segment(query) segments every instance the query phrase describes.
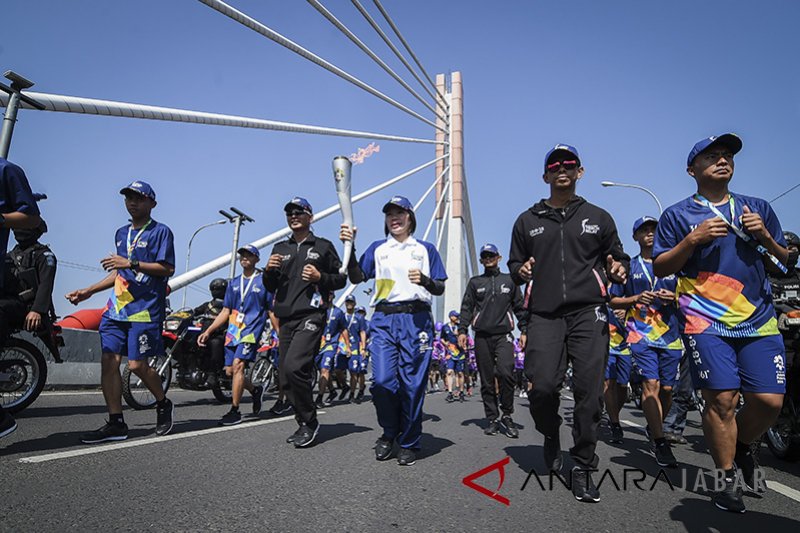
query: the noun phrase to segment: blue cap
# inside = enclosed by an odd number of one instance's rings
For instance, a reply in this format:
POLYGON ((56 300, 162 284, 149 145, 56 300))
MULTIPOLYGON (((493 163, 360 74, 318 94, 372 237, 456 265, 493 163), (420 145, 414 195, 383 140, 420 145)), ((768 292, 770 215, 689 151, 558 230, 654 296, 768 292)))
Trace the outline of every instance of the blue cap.
POLYGON ((248 252, 256 257, 256 259, 260 259, 260 253, 258 249, 254 245, 250 244, 242 246, 237 250, 237 253, 246 252, 248 252))
POLYGON ((574 156, 577 160, 580 166, 580 158, 578 152, 576 148, 570 145, 560 143, 555 145, 552 149, 548 151, 545 157, 544 164, 545 169, 552 155, 557 152, 566 152, 574 156))
POLYGON ((494 255, 499 255, 499 251, 495 245, 490 243, 487 243, 482 246, 480 250, 479 255, 483 255, 484 253, 488 253, 494 255))
POLYGON ((406 197, 400 196, 393 196, 383 207, 382 212, 386 213, 390 206, 396 206, 411 213, 414 213, 413 205, 406 197))
POLYGON ((359 306, 356 308, 356 312, 361 312, 366 313, 366 308, 363 306, 359 306))
POLYGON ((345 298, 345 302, 356 302, 356 298, 354 295, 350 294, 345 298))
POLYGON ((460 313, 459 312, 455 310, 451 310, 448 316, 452 318, 453 317, 459 317, 460 315, 460 313))
POLYGON ((635 221, 633 225, 632 234, 634 234, 644 225, 648 223, 657 224, 658 220, 653 217, 649 216, 644 216, 639 218, 635 221))
POLYGON ((700 140, 694 145, 687 158, 687 166, 691 166, 694 158, 713 144, 721 144, 729 148, 734 155, 742 149, 743 143, 739 136, 733 133, 725 133, 718 136, 713 136, 700 140))
POLYGON ((124 194, 129 191, 136 193, 156 201, 156 194, 152 187, 147 183, 143 181, 136 180, 127 186, 120 190, 120 194, 124 194))
POLYGON ((298 208, 305 211, 309 214, 313 214, 313 211, 311 205, 305 198, 299 197, 293 197, 284 207, 284 211, 290 211, 294 208, 298 208))

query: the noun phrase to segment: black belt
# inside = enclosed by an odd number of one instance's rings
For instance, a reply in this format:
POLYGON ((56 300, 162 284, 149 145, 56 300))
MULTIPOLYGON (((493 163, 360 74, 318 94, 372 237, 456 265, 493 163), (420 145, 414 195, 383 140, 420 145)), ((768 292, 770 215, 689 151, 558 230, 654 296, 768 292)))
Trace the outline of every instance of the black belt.
POLYGON ((390 314, 403 313, 412 314, 420 312, 430 312, 431 308, 429 304, 418 301, 413 302, 395 303, 381 303, 376 306, 375 310, 384 314, 390 314))

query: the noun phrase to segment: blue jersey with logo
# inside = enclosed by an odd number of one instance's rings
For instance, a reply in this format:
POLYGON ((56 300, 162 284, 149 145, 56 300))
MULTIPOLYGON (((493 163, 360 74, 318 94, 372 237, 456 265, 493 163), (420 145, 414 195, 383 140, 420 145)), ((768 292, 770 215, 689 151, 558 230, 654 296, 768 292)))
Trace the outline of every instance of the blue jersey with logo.
POLYGON ((458 346, 458 338, 457 325, 446 324, 442 327, 441 338, 451 355, 451 358, 455 360, 462 360, 466 359, 466 353, 458 346))
POLYGON ((228 326, 226 333, 225 344, 233 346, 243 343, 257 343, 260 339, 268 318, 268 313, 272 305, 273 296, 264 286, 262 273, 256 270, 250 279, 241 274, 228 283, 222 306, 230 310, 228 326))
MULTIPOLYGON (((726 236, 697 247, 678 274, 676 293, 682 326, 685 334, 709 334, 727 337, 756 337, 778 334, 776 315, 772 303, 771 288, 766 274, 763 256, 731 230, 726 236)), ((678 245, 690 232, 705 220, 716 217, 715 213, 698 198, 692 196, 668 208, 662 215, 657 227, 653 253, 654 259, 678 245)), ((769 203, 762 199, 730 193, 732 200, 714 207, 728 220, 741 228, 740 218, 745 204, 751 212, 760 214, 767 230, 781 246, 786 246, 781 226, 769 203)))
MULTIPOLYGON (((651 305, 636 303, 627 309, 626 314, 627 342, 632 345, 641 344, 658 348, 679 350, 683 348, 680 332, 680 328, 677 308, 674 303, 669 303, 657 298, 651 305)), ((628 297, 640 294, 645 291, 656 291, 663 289, 675 292, 677 285, 677 278, 674 274, 663 278, 655 278, 652 261, 648 261, 638 255, 630 261, 630 270, 625 285, 613 284, 610 290, 612 296, 619 297, 628 297)))
POLYGON ((361 343, 361 333, 363 330, 366 334, 367 329, 366 322, 361 316, 356 313, 351 314, 345 314, 345 321, 347 325, 349 333, 351 350, 355 353, 361 343))
MULTIPOLYGON (((108 302, 105 317, 116 321, 158 323, 164 320, 168 277, 151 276, 142 272, 135 272, 129 269, 122 269, 117 271, 113 292, 108 302)), ((142 263, 163 263, 175 266, 174 241, 172 231, 165 225, 151 219, 143 228, 135 229, 129 224, 118 229, 115 235, 116 254, 124 258, 135 259, 142 263), (130 245, 130 257, 128 251, 130 245)))
MULTIPOLYGON (((40 215, 39 210, 24 172, 20 167, 0 157, 0 213, 4 214, 19 212, 29 215, 40 215)), ((0 228, 0 268, 4 264, 8 243, 10 231, 4 224, 0 228)), ((0 273, 0 289, 4 282, 2 273, 0 273)))
POLYGON ((440 256, 434 245, 425 241, 418 241, 412 236, 402 243, 390 236, 386 239, 373 242, 361 257, 359 265, 367 279, 375 278, 375 290, 370 305, 374 306, 381 302, 392 303, 419 301, 430 304, 433 297, 424 287, 411 283, 408 278, 408 270, 418 269, 426 276, 435 280, 446 280, 447 276, 440 256))
POLYGON ((327 314, 327 321, 324 330, 322 341, 323 346, 327 345, 335 348, 338 344, 339 338, 341 333, 347 331, 348 327, 344 312, 339 308, 332 305, 327 314))
POLYGON ((623 325, 617 318, 613 311, 609 308, 608 313, 609 339, 609 350, 610 354, 631 356, 630 348, 627 342, 627 333, 625 328, 623 325))

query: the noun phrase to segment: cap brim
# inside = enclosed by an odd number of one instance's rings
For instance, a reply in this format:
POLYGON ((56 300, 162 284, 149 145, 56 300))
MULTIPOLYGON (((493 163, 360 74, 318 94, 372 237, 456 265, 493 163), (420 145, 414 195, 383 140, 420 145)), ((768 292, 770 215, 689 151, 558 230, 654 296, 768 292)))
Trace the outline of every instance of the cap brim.
POLYGON ((152 197, 137 190, 133 189, 129 187, 126 187, 120 190, 120 194, 124 195, 126 192, 130 192, 136 194, 137 194, 146 198, 151 198, 152 200, 152 197))
POLYGON ((313 213, 312 212, 304 206, 290 202, 286 204, 285 203, 284 209, 285 213, 295 208, 299 209, 309 214, 313 213))
POLYGON ((642 227, 649 225, 657 226, 659 221, 655 220, 647 220, 636 226, 637 227, 633 230, 633 234, 634 234, 639 231, 642 227))
POLYGON ((390 201, 391 202, 388 202, 383 206, 382 211, 385 215, 387 212, 390 207, 396 207, 410 213, 413 213, 413 211, 390 201))
POLYGON ((566 149, 560 148, 560 149, 553 151, 548 157, 546 161, 545 165, 550 164, 555 156, 559 154, 565 153, 570 155, 576 159, 580 166, 580 157, 572 151, 566 149))
POLYGON ((245 252, 256 257, 257 258, 259 258, 261 256, 257 253, 255 253, 250 250, 246 248, 242 247, 237 250, 237 253, 240 254, 243 252, 245 252))
POLYGON ((718 137, 702 151, 705 151, 715 145, 723 145, 727 147, 731 150, 734 155, 738 153, 743 148, 743 143, 740 137, 734 134, 730 133, 726 133, 718 137))

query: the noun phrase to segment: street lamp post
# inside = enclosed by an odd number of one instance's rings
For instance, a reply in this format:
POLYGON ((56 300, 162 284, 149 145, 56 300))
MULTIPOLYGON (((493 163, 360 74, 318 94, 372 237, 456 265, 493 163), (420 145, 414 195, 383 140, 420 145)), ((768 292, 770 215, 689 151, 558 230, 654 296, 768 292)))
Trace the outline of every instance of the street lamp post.
POLYGON ((218 211, 234 225, 233 245, 230 266, 230 278, 231 280, 235 277, 236 263, 236 259, 238 248, 240 229, 245 222, 255 222, 255 220, 243 212, 234 207, 229 208, 235 213, 235 216, 223 210, 218 211))
POLYGON ((620 183, 609 181, 602 181, 601 184, 604 187, 625 187, 637 189, 641 190, 645 192, 651 196, 656 203, 658 207, 659 211, 659 215, 663 213, 662 205, 657 196, 653 192, 646 188, 642 186, 634 184, 620 183))
MULTIPOLYGON (((206 224, 198 228, 192 235, 189 241, 187 250, 186 263, 186 271, 189 271, 191 249, 193 240, 198 233, 202 230, 212 226, 224 224, 228 221, 224 220, 219 220, 214 222, 206 224)), ((184 288, 181 309, 185 308, 188 286, 184 288)))

